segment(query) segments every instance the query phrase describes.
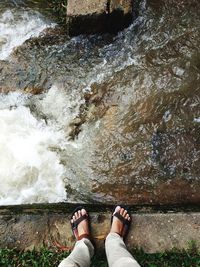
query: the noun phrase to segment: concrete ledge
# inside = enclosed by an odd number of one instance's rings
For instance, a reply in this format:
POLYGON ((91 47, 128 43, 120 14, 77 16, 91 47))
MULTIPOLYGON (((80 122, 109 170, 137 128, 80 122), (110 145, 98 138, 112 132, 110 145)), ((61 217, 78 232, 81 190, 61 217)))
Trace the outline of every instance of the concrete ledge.
MULTIPOLYGON (((20 250, 32 249, 34 248, 39 249, 44 246, 51 248, 57 246, 65 246, 70 250, 74 246, 74 241, 69 222, 72 210, 77 205, 69 204, 60 204, 56 205, 46 205, 43 209, 41 205, 35 205, 0 207, 0 248, 16 248, 20 250)), ((198 247, 200 248, 200 212, 172 212, 165 213, 140 210, 139 214, 132 214, 133 222, 127 243, 129 248, 136 246, 141 247, 147 252, 154 252, 168 250, 174 247, 179 248, 187 248, 190 241, 195 240, 198 247)), ((111 207, 107 206, 105 208, 95 207, 91 205, 85 205, 90 212, 92 224, 92 232, 98 248, 104 247, 104 240, 109 231, 110 225, 110 221, 111 207)))
POLYGON ((132 4, 132 0, 92 0, 94 1, 88 0, 68 0, 67 11, 67 15, 68 33, 72 36, 82 34, 87 34, 100 33, 105 32, 116 33, 121 30, 130 25, 132 21, 132 15, 133 11, 132 4))

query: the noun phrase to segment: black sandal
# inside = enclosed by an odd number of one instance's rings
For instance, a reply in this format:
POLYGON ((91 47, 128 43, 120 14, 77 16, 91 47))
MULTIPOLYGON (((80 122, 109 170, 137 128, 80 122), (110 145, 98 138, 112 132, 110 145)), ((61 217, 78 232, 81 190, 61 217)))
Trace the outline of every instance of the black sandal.
POLYGON ((83 234, 79 236, 78 233, 78 229, 77 231, 78 226, 82 221, 86 220, 88 221, 88 225, 90 229, 90 219, 88 213, 87 213, 83 215, 78 219, 74 222, 72 224, 71 220, 72 220, 75 213, 82 209, 84 209, 84 207, 80 206, 78 207, 73 211, 70 222, 72 230, 72 231, 74 235, 77 240, 78 241, 84 238, 86 238, 90 240, 90 235, 88 234, 83 234))
POLYGON ((123 226, 123 228, 122 233, 116 233, 118 234, 125 240, 127 237, 130 227, 132 221, 130 212, 129 212, 127 208, 123 206, 117 205, 113 210, 111 220, 111 226, 113 222, 113 218, 116 217, 122 222, 123 226), (127 214, 129 214, 130 218, 130 220, 125 219, 120 213, 118 210, 115 214, 114 212, 117 206, 120 206, 118 207, 125 209, 123 210, 127 210, 127 214))

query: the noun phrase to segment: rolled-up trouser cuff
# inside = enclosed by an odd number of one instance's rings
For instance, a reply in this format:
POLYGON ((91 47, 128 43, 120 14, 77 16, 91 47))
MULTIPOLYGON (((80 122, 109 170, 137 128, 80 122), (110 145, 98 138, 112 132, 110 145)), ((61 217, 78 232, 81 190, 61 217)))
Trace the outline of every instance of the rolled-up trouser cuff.
POLYGON ((119 234, 115 233, 110 233, 107 237, 106 239, 105 246, 108 263, 109 267, 140 267, 140 266, 127 249, 122 237, 119 234))
POLYGON ((86 238, 84 238, 81 240, 76 242, 76 243, 73 250, 69 256, 60 263, 58 267, 89 267, 90 265, 91 259, 94 253, 94 248, 90 240, 86 238))

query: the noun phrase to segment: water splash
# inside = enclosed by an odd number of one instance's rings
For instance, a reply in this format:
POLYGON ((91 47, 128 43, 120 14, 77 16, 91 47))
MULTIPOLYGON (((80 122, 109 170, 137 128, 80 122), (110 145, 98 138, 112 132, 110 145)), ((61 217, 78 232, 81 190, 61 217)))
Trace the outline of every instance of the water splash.
POLYGON ((20 93, 13 93, 6 96, 7 104, 13 106, 13 104, 18 105, 18 107, 11 109, 5 109, 5 105, 3 96, 1 96, 0 108, 4 107, 4 109, 0 109, 0 123, 1 127, 0 136, 0 151, 1 155, 0 166, 1 171, 0 176, 1 185, 0 192, 0 205, 40 202, 56 202, 66 200, 66 195, 64 181, 64 168, 60 162, 59 155, 54 151, 54 147, 62 149, 62 141, 63 137, 61 133, 52 129, 51 127, 47 126, 45 122, 41 120, 37 120, 31 113, 29 108, 20 104, 25 104, 29 99, 26 95, 25 99, 20 93))
POLYGON ((27 40, 32 37, 37 37, 42 31, 48 27, 52 27, 56 26, 53 23, 49 24, 43 21, 40 14, 38 12, 28 11, 21 11, 15 12, 11 10, 6 10, 0 17, 0 60, 6 60, 12 52, 14 48, 19 46, 23 44, 27 40))

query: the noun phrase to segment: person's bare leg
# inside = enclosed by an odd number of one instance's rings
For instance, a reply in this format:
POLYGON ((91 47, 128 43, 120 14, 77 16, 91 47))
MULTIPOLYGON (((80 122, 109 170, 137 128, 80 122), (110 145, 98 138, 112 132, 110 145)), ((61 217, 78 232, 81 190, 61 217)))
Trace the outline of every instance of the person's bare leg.
POLYGON ((78 223, 77 227, 73 229, 74 234, 76 239, 76 243, 74 248, 70 255, 60 263, 59 267, 89 267, 90 265, 91 257, 93 256, 94 252, 94 248, 90 240, 89 241, 90 233, 89 226, 89 222, 87 217, 87 213, 85 209, 81 209, 74 213, 71 220, 71 224, 76 224, 76 222, 80 221, 83 217, 83 215, 85 219, 84 219, 79 223, 78 223))
POLYGON ((124 222, 128 221, 129 223, 131 220, 131 218, 127 211, 119 206, 117 206, 113 214, 113 219, 110 231, 106 239, 105 248, 106 246, 106 253, 109 267, 138 267, 140 266, 133 257, 127 250, 126 246, 123 240, 123 239, 127 233, 127 228, 124 222), (117 217, 115 215, 115 214, 120 215, 117 217), (121 219, 117 218, 120 217, 121 217, 121 219))

